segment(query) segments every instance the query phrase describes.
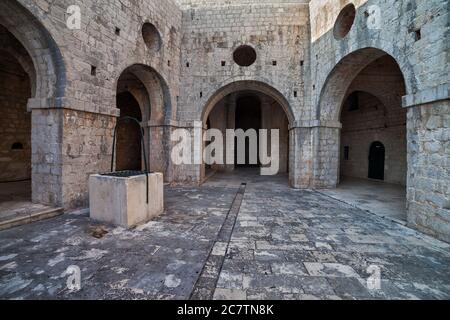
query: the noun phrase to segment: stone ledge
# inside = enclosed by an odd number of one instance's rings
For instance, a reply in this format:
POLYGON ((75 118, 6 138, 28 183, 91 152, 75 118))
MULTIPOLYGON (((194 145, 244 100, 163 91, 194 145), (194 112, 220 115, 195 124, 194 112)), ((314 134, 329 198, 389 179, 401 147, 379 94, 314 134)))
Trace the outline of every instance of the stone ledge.
POLYGON ((75 99, 63 97, 58 98, 32 98, 28 100, 27 108, 29 112, 35 109, 58 109, 71 110, 76 111, 116 117, 120 117, 120 110, 116 108, 110 108, 102 106, 96 106, 94 109, 86 107, 92 104, 85 102, 75 99))
POLYGON ((338 121, 318 120, 305 120, 303 121, 295 121, 293 125, 288 128, 291 130, 297 128, 318 128, 316 127, 331 128, 342 129, 342 123, 338 121))
POLYGON ((414 94, 407 95, 403 97, 402 102, 403 108, 407 108, 431 103, 439 101, 446 100, 450 99, 450 83, 446 83, 438 86, 425 89, 414 94))
POLYGON ((63 208, 48 208, 50 209, 45 209, 41 211, 31 213, 22 215, 20 214, 6 219, 0 220, 0 231, 28 224, 35 222, 52 218, 63 214, 63 208))

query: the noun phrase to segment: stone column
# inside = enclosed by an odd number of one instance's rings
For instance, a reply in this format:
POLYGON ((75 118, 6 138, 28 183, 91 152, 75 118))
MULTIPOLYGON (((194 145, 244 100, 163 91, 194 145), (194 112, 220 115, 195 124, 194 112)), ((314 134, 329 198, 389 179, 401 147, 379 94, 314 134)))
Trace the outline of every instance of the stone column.
POLYGON ((293 187, 302 188, 333 188, 337 186, 339 179, 339 168, 340 140, 341 124, 337 122, 326 122, 313 120, 311 121, 297 121, 295 125, 291 130, 291 146, 294 150, 290 157, 295 157, 290 162, 294 167, 295 173, 291 172, 291 179, 293 187))
POLYGON ((63 164, 62 159, 62 128, 63 110, 59 109, 32 109, 32 130, 31 134, 32 152, 32 202, 54 206, 63 206, 62 185, 62 168, 63 164))
POLYGON ((149 170, 153 172, 158 172, 163 173, 165 182, 172 182, 172 177, 170 156, 171 148, 171 135, 172 131, 176 126, 176 122, 172 121, 165 123, 158 121, 154 121, 150 120, 146 125, 145 129, 148 133, 146 146, 147 150, 149 165, 149 170))

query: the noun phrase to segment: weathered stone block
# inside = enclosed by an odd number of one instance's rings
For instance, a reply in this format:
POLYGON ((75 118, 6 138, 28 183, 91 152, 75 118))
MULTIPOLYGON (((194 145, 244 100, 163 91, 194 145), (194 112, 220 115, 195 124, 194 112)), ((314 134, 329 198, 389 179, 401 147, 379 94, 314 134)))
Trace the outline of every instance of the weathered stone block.
POLYGON ((163 175, 160 173, 153 173, 148 175, 148 204, 147 201, 147 178, 145 174, 127 177, 121 177, 106 175, 90 175, 89 186, 90 217, 95 220, 106 223, 127 227, 135 226, 146 222, 162 214, 164 209, 163 191, 163 175))

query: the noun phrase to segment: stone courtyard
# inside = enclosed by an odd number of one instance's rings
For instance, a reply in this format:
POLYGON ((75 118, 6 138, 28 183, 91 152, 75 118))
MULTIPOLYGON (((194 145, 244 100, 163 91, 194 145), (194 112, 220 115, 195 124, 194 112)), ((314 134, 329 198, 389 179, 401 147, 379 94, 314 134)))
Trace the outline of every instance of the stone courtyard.
POLYGON ((450 299, 450 45, 449 0, 122 0, 0 0, 0 299, 377 299, 450 299), (68 290, 78 267, 81 273, 82 287, 78 292, 68 290))
POLYGON ((166 212, 162 217, 131 230, 93 224, 84 212, 78 212, 10 230, 0 232, 2 242, 0 248, 0 298, 13 299, 293 299, 450 299, 450 246, 401 225, 363 211, 313 191, 292 190, 287 186, 287 177, 261 178, 249 170, 236 175, 215 175, 200 188, 167 187, 166 212), (81 269, 82 289, 78 292, 68 292, 66 268, 76 264, 81 269), (381 290, 369 290, 367 286, 368 269, 372 264, 381 267, 381 290), (99 238, 93 236, 99 227, 108 233, 99 238), (243 192, 241 183, 247 183, 243 197, 238 197, 243 192))

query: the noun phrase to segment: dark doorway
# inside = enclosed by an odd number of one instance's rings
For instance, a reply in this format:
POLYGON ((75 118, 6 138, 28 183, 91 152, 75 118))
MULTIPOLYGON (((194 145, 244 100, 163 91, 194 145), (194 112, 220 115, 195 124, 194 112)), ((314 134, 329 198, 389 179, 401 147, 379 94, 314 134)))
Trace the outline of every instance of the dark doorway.
MULTIPOLYGON (((255 129, 258 135, 261 128, 261 103, 258 97, 249 95, 251 96, 245 96, 238 98, 236 103, 235 124, 235 129, 241 129, 245 131, 251 129, 255 129)), ((259 167, 259 164, 254 165, 250 163, 250 143, 249 139, 246 139, 245 158, 246 159, 245 164, 238 165, 237 158, 237 144, 235 141, 235 159, 236 167, 259 167)), ((258 158, 259 158, 259 140, 258 142, 258 148, 257 146, 258 158)))
POLYGON ((369 156, 369 179, 384 180, 385 157, 385 149, 384 145, 380 142, 374 142, 371 146, 369 156))
MULTIPOLYGON (((143 129, 134 122, 135 121, 122 120, 119 127, 117 135, 117 144, 116 167, 116 171, 133 170, 139 171, 142 170, 141 131, 143 129)), ((121 112, 120 117, 132 117, 141 122, 142 120, 142 116, 139 104, 130 92, 124 92, 117 95, 117 106, 121 112)))
MULTIPOLYGON (((206 126, 206 130, 210 130, 211 128, 211 122, 209 118, 207 120, 206 126)), ((206 170, 208 170, 212 169, 212 168, 211 164, 206 164, 205 166, 206 170)), ((205 148, 209 146, 211 143, 211 141, 207 141, 205 144, 205 148)))

